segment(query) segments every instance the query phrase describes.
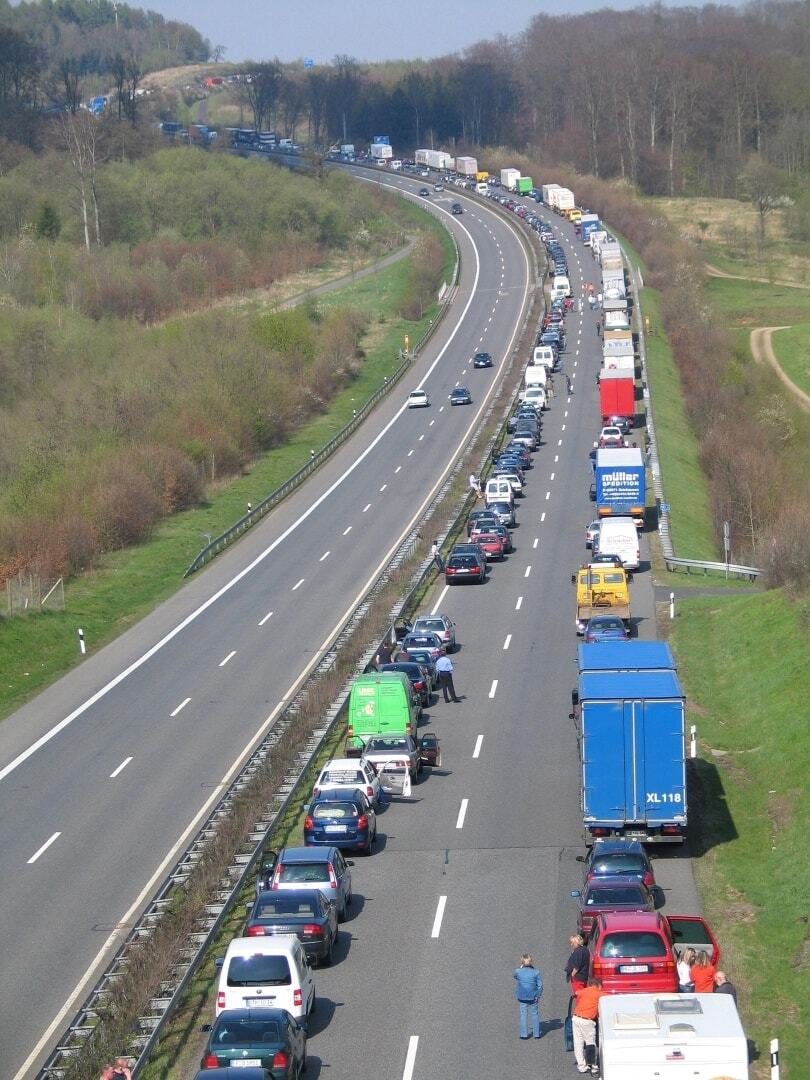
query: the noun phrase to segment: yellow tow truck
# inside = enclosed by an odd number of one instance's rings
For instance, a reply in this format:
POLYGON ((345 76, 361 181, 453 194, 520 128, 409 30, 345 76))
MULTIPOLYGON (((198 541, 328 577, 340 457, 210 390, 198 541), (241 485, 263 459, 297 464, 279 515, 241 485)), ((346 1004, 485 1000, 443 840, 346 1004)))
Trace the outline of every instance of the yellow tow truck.
POLYGON ((576 586, 576 631, 579 636, 583 635, 589 619, 594 615, 614 615, 619 618, 630 628, 630 602, 628 574, 624 567, 603 563, 582 565, 576 573, 572 575, 572 581, 576 586))

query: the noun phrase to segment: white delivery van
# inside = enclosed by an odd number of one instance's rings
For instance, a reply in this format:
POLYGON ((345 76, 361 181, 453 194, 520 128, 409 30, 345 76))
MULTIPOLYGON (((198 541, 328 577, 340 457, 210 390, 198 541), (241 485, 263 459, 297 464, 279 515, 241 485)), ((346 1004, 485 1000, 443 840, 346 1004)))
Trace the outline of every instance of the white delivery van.
POLYGON ((602 1080, 721 1080, 749 1080, 747 1041, 732 996, 725 994, 635 994, 604 994, 599 1001, 600 1060, 602 1080))
POLYGON ((563 299, 571 295, 570 283, 568 277, 564 275, 555 275, 552 282, 551 291, 551 300, 563 299))
POLYGON ((534 347, 531 361, 532 365, 542 365, 549 371, 553 370, 555 363, 555 357, 553 347, 546 345, 543 345, 534 347))
POLYGON ((493 477, 487 480, 484 494, 486 506, 494 502, 505 501, 512 505, 514 502, 514 492, 511 484, 505 477, 493 477))
POLYGON ((216 1015, 227 1009, 279 1008, 288 1011, 297 1021, 305 1018, 312 1009, 315 1001, 315 981, 303 947, 297 937, 291 936, 238 937, 232 939, 221 962, 217 961, 220 973, 216 1004, 216 1015))
POLYGON ((483 182, 479 182, 475 184, 475 189, 477 193, 483 195, 487 195, 489 191, 489 188, 487 184, 483 182))
POLYGON ((634 570, 638 568, 640 560, 640 553, 638 533, 634 520, 630 517, 617 516, 602 519, 599 530, 598 541, 598 551, 600 555, 607 554, 618 556, 626 569, 634 570))
POLYGON ((539 384, 535 384, 526 388, 519 397, 522 402, 534 405, 535 407, 543 410, 547 408, 547 394, 545 388, 539 384))
POLYGON ((526 390, 531 386, 538 385, 545 388, 547 384, 547 369, 543 364, 532 365, 527 366, 524 377, 524 386, 526 390))

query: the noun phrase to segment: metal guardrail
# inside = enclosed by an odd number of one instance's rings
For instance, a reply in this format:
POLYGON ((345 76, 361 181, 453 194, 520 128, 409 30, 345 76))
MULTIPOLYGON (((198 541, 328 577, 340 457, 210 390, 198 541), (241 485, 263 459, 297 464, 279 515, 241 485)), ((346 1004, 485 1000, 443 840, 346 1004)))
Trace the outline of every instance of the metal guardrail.
POLYGON ((337 434, 318 451, 313 452, 309 461, 241 518, 221 534, 211 540, 204 546, 184 572, 184 578, 189 577, 255 524, 292 492, 342 445, 357 428, 376 405, 397 383, 417 358, 421 350, 436 331, 454 296, 460 268, 460 254, 455 239, 448 230, 456 249, 456 258, 449 290, 436 315, 422 336, 395 370, 337 434))
POLYGON ((665 556, 664 560, 668 570, 676 572, 680 569, 684 569, 688 575, 693 571, 702 571, 705 576, 713 572, 726 574, 724 576, 744 577, 755 581, 762 572, 759 568, 729 563, 691 560, 665 556))

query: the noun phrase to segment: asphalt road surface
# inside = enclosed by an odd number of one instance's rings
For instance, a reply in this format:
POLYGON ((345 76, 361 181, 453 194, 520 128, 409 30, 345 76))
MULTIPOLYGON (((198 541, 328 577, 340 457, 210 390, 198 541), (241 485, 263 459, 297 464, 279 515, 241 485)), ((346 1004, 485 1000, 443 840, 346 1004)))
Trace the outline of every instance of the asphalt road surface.
POLYGON ((117 945, 235 770, 309 671, 324 644, 335 634, 367 583, 415 521, 456 458, 500 373, 534 286, 532 267, 514 226, 485 207, 473 207, 460 219, 450 215, 448 198, 438 204, 456 234, 461 252, 461 281, 450 312, 406 378, 346 445, 304 486, 234 548, 141 623, 4 722, 0 728, 0 814, 5 825, 0 870, 4 882, 0 926, 0 997, 7 1005, 0 1015, 0 1076, 29 1076, 59 1035, 117 945), (472 387, 473 407, 450 408, 448 394, 460 381, 472 387), (430 392, 430 409, 405 410, 407 392, 418 385, 430 392), (495 369, 472 371, 471 356, 481 348, 493 353, 495 369))

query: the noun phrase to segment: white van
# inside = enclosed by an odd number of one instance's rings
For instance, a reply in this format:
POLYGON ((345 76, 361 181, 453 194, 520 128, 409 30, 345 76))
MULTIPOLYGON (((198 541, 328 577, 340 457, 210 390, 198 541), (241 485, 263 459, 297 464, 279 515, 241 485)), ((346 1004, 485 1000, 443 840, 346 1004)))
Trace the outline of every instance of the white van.
POLYGON ((216 1005, 216 1015, 227 1009, 282 1008, 298 1020, 305 1018, 315 1005, 315 980, 303 947, 297 937, 270 936, 233 938, 221 963, 216 1005))
POLYGON ((568 277, 563 275, 555 275, 552 282, 551 291, 551 300, 562 299, 571 296, 571 290, 568 277))
POLYGON ((640 554, 638 532, 632 517, 612 517, 603 519, 600 525, 598 537, 598 551, 600 555, 607 554, 618 556, 626 569, 634 570, 638 568, 640 560, 640 554))
POLYGON ((526 370, 524 377, 524 385, 527 390, 531 386, 538 385, 545 388, 548 380, 546 367, 541 364, 536 365, 529 365, 526 370))
POLYGON ((630 325, 629 314, 626 308, 614 311, 606 311, 603 313, 604 325, 604 329, 608 331, 615 330, 630 330, 630 325))
POLYGON ((555 363, 554 351, 552 347, 547 345, 543 345, 534 347, 532 357, 532 365, 542 365, 549 371, 553 370, 555 363))
POLYGON ((489 192, 489 188, 487 184, 483 182, 478 182, 475 186, 475 190, 478 194, 483 195, 487 195, 489 192))
POLYGON ((395 170, 402 170, 402 161, 397 159, 390 161, 390 166, 389 164, 390 169, 395 170))
POLYGON ((605 994, 599 1000, 600 1063, 603 1080, 715 1080, 749 1080, 747 1042, 733 998, 726 994, 635 994, 605 994))
POLYGON ((491 477, 487 481, 484 493, 485 503, 487 505, 494 502, 503 501, 508 501, 511 506, 514 502, 514 493, 511 483, 505 477, 491 477))
POLYGON ((519 396, 521 402, 532 404, 537 408, 545 410, 547 407, 547 395, 545 387, 535 384, 526 388, 519 396))

